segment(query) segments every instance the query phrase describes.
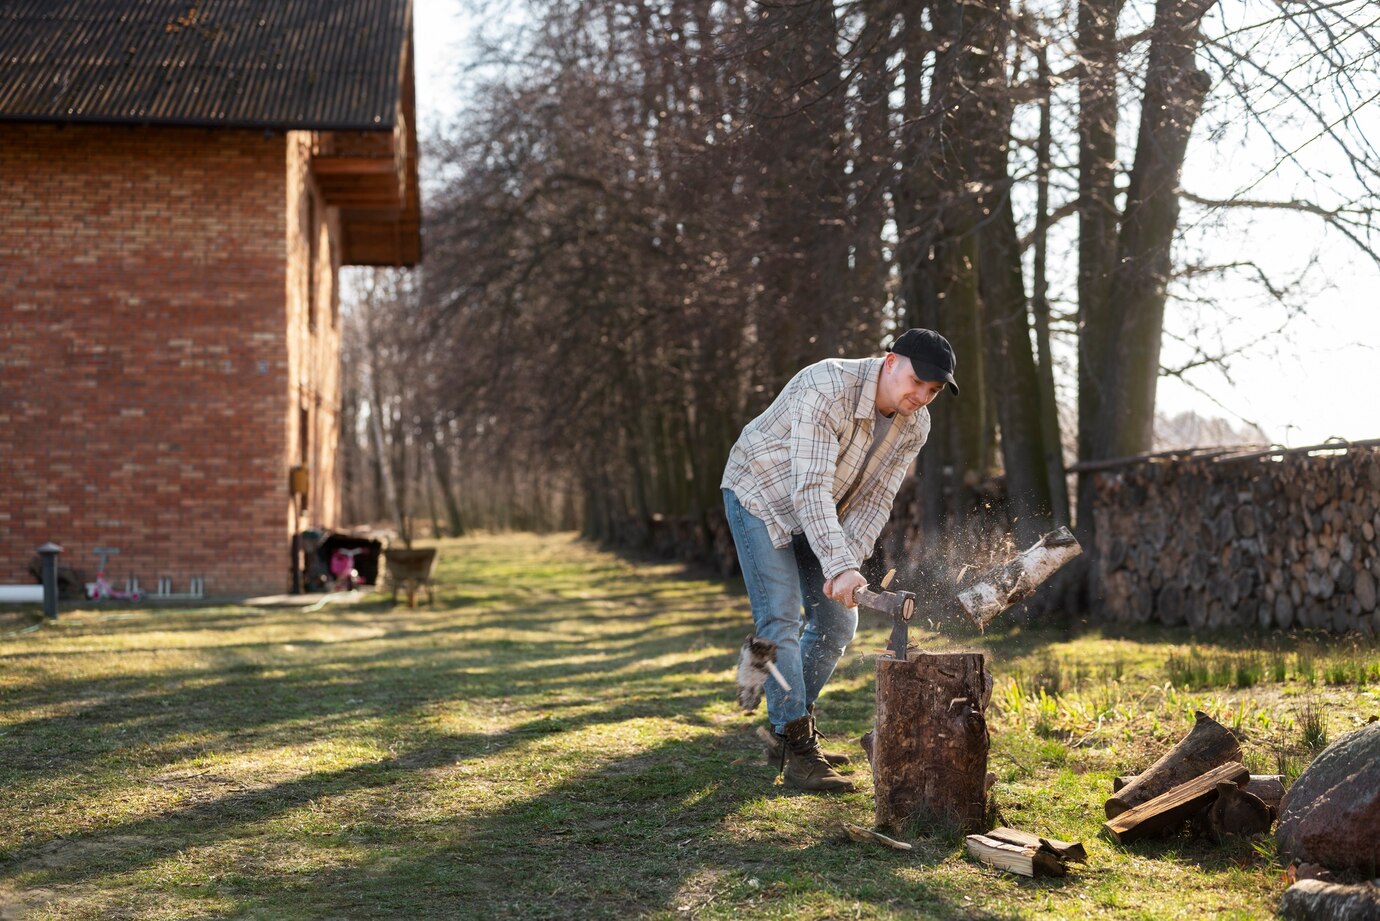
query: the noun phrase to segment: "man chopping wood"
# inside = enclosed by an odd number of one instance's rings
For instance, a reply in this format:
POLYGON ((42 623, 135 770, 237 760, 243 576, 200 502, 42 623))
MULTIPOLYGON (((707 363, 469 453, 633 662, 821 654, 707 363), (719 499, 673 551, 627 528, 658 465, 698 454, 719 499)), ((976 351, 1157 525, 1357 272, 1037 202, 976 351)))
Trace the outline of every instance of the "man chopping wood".
POLYGON ((721 485, 728 519, 749 595, 757 638, 775 643, 777 675, 765 683, 767 711, 772 730, 769 752, 781 765, 785 782, 804 791, 847 792, 854 786, 831 766, 848 760, 821 752, 813 716, 814 703, 857 629, 855 592, 867 585, 859 567, 871 553, 908 467, 927 439, 930 428, 929 404, 947 385, 957 394, 954 353, 946 338, 929 329, 910 329, 894 341, 883 358, 822 360, 799 371, 764 412, 746 425, 731 451, 721 485))

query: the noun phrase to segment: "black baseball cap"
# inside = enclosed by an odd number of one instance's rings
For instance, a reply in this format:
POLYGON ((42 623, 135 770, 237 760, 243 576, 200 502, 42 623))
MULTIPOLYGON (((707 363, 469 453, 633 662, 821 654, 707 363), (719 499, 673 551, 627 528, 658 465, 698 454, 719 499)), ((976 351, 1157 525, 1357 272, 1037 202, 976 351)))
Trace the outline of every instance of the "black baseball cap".
POLYGON ((916 376, 925 381, 945 381, 957 396, 959 389, 953 374, 956 363, 954 352, 949 342, 940 334, 932 330, 920 328, 912 328, 903 333, 888 347, 888 351, 910 358, 916 376))

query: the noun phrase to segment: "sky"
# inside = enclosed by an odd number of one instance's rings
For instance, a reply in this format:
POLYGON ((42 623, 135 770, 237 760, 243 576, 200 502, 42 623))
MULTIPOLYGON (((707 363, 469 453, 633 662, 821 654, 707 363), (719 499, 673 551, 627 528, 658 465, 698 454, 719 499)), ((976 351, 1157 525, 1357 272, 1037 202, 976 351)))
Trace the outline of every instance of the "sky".
MULTIPOLYGON (((1256 424, 1271 442, 1292 447, 1319 444, 1333 437, 1357 441, 1380 438, 1380 267, 1324 232, 1318 220, 1294 213, 1254 212, 1219 235, 1208 233, 1208 254, 1215 263, 1249 258, 1273 267, 1290 267, 1316 257, 1319 265, 1309 280, 1306 314, 1230 361, 1226 371, 1207 366, 1188 373, 1183 380, 1162 377, 1158 390, 1157 411, 1168 416, 1187 411, 1228 420, 1237 429, 1256 424)), ((414 0, 418 119, 420 134, 427 136, 452 120, 460 106, 456 86, 467 54, 465 43, 471 21, 458 0, 414 0)), ((1227 282, 1212 291, 1222 308, 1213 312, 1206 325, 1188 307, 1171 303, 1166 312, 1162 365, 1173 367, 1186 362, 1199 339, 1234 346, 1254 342, 1283 323, 1282 311, 1260 300, 1258 289, 1227 282)), ((1182 186, 1207 197, 1222 198, 1240 186, 1240 178, 1258 171, 1258 152, 1221 145, 1209 156, 1191 156, 1182 186)))

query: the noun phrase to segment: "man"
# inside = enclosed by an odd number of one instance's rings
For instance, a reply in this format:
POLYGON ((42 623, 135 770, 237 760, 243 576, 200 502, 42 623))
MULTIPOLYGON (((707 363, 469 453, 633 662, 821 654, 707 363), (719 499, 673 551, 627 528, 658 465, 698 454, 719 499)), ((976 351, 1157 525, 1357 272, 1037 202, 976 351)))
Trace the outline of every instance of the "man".
POLYGON ((945 338, 932 330, 910 329, 894 341, 884 358, 821 361, 798 372, 766 410, 744 428, 732 450, 721 484, 728 519, 749 595, 757 636, 777 644, 777 666, 790 690, 769 679, 765 691, 774 744, 787 783, 800 789, 825 792, 851 792, 852 783, 835 771, 819 747, 813 716, 814 703, 854 634, 857 623, 854 593, 867 584, 858 567, 871 553, 905 473, 926 440, 931 425, 927 405, 948 385, 957 395, 954 352, 945 338))

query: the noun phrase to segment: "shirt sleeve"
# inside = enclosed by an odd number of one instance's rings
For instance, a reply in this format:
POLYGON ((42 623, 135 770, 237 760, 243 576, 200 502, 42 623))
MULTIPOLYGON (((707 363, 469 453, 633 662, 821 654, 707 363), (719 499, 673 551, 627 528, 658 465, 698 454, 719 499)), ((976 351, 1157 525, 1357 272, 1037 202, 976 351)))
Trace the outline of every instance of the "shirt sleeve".
POLYGON ((792 500, 807 539, 820 563, 826 579, 858 566, 858 559, 851 549, 839 520, 832 492, 839 450, 838 437, 829 415, 830 400, 815 389, 802 389, 798 407, 792 417, 790 452, 792 468, 792 500))

